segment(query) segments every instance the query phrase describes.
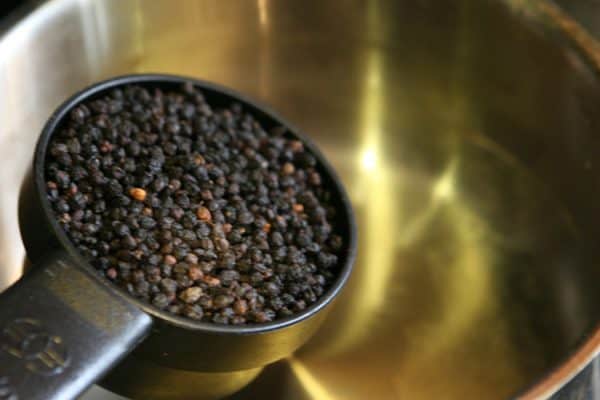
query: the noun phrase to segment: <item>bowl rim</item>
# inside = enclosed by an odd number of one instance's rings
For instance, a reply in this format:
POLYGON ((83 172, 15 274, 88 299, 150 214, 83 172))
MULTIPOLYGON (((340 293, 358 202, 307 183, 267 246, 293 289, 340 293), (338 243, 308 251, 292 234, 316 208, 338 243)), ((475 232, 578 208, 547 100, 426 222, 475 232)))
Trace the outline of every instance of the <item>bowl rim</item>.
MULTIPOLYGON (((552 367, 545 369, 525 387, 514 395, 513 399, 524 400, 549 399, 562 390, 580 373, 588 368, 593 367, 592 363, 600 354, 600 322, 584 332, 577 343, 572 346, 552 367)), ((565 11, 561 6, 549 1, 542 1, 537 4, 539 15, 535 16, 535 20, 548 24, 548 26, 556 29, 560 36, 566 39, 565 47, 577 51, 582 60, 586 62, 591 71, 600 72, 600 59, 597 54, 600 47, 600 41, 585 27, 575 18, 565 11)))
POLYGON ((576 377, 581 372, 587 368, 592 366, 592 362, 600 353, 600 324, 592 332, 583 342, 576 345, 575 350, 559 362, 555 368, 545 372, 541 379, 533 382, 530 386, 513 398, 520 400, 529 400, 546 399, 550 398, 557 393, 576 377))
POLYGON ((117 295, 123 297, 154 318, 179 328, 195 331, 200 331, 219 334, 236 334, 243 335, 264 333, 288 327, 301 322, 313 316, 330 304, 343 288, 351 273, 357 252, 357 228, 354 213, 348 196, 336 172, 315 144, 304 134, 269 107, 234 90, 216 83, 190 77, 158 73, 142 73, 115 76, 90 85, 72 95, 55 110, 45 124, 37 141, 33 162, 33 176, 35 191, 52 234, 57 238, 60 245, 73 259, 77 265, 92 275, 101 284, 117 295), (232 102, 238 102, 244 106, 260 113, 274 122, 285 127, 291 136, 299 139, 316 159, 321 169, 328 175, 333 186, 333 190, 339 198, 348 227, 348 243, 343 254, 344 261, 335 280, 325 293, 312 305, 299 313, 267 323, 240 325, 228 325, 197 321, 163 311, 142 300, 131 295, 124 290, 99 275, 94 267, 88 263, 71 242, 56 220, 45 190, 46 186, 44 164, 48 145, 53 134, 60 127, 61 123, 74 107, 89 99, 115 88, 133 84, 156 85, 166 84, 175 85, 190 82, 202 91, 209 91, 230 98, 232 102))

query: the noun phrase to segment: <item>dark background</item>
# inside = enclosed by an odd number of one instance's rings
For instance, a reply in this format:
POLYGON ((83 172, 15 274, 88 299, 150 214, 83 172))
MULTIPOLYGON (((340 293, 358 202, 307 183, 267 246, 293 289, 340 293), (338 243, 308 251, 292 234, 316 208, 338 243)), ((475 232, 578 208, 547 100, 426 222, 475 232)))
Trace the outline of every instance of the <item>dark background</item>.
POLYGON ((22 0, 0 0, 0 17, 2 17, 8 14, 8 13, 14 9, 19 5, 23 4, 26 1, 22 0))

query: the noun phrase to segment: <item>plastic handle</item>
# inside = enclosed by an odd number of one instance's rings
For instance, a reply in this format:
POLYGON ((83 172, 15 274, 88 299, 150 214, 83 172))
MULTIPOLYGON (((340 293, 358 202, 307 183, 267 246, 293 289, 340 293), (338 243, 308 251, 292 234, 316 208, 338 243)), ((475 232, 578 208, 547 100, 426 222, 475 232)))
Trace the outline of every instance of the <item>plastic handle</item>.
POLYGON ((82 268, 77 267, 63 252, 48 257, 42 265, 37 265, 19 281, 0 295, 0 400, 62 400, 75 398, 96 381, 144 338, 150 330, 151 318, 119 295, 113 292, 82 268))

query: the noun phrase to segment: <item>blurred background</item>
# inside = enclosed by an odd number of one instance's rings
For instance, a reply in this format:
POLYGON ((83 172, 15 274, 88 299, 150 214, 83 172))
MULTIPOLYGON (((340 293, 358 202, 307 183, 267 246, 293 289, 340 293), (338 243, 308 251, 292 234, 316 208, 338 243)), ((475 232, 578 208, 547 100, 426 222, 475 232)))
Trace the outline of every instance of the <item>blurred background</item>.
POLYGON ((23 0, 4 0, 0 5, 0 16, 4 17, 14 10, 16 7, 21 6, 26 2, 23 0))

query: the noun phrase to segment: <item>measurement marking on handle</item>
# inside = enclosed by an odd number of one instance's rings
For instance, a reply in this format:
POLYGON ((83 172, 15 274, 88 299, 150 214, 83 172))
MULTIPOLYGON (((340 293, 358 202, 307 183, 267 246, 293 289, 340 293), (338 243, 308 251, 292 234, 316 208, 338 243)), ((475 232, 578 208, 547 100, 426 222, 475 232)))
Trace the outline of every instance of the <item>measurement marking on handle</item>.
MULTIPOLYGON (((40 322, 34 319, 26 318, 21 318, 13 321, 8 326, 4 328, 0 337, 0 342, 4 351, 22 361, 27 369, 34 373, 46 376, 52 376, 62 373, 68 366, 70 362, 70 358, 66 347, 63 340, 60 336, 54 335, 48 332, 40 322)), ((5 400, 2 396, 2 382, 0 377, 0 400, 5 400)), ((15 400, 10 397, 6 399, 15 400)))

